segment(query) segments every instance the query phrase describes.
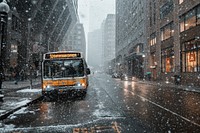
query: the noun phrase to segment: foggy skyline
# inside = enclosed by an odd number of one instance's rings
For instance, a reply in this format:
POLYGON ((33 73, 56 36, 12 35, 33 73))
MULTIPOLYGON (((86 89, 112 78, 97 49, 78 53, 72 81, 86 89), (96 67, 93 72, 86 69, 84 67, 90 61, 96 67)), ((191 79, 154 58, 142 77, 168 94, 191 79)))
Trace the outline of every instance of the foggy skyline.
POLYGON ((79 0, 79 4, 78 11, 81 24, 82 22, 84 27, 86 39, 86 61, 88 58, 88 33, 100 29, 102 23, 104 19, 106 19, 107 14, 115 14, 115 0, 79 0))
POLYGON ((115 0, 79 0, 79 12, 80 22, 83 23, 85 29, 86 35, 89 32, 93 31, 100 28, 101 24, 105 18, 106 18, 107 14, 115 14, 115 0))

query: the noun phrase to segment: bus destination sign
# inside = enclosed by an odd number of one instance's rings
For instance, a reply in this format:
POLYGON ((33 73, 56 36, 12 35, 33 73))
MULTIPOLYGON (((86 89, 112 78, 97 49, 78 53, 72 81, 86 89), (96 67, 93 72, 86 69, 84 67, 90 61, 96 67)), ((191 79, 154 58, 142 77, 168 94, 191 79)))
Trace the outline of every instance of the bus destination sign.
POLYGON ((45 59, 53 59, 66 58, 72 58, 81 57, 81 54, 79 53, 50 53, 52 54, 47 54, 45 55, 45 59))

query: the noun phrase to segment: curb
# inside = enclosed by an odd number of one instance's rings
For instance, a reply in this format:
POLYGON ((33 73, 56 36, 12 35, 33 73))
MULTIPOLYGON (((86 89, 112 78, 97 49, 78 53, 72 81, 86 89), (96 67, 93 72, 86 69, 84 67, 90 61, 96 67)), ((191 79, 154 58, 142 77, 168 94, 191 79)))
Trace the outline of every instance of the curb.
MULTIPOLYGON (((0 120, 6 119, 7 117, 15 112, 20 109, 24 107, 26 107, 30 105, 31 104, 35 103, 43 98, 41 97, 43 96, 40 96, 36 98, 29 102, 24 105, 18 107, 14 109, 12 109, 6 112, 0 116, 0 120)), ((15 89, 16 91, 19 90, 24 89, 30 86, 25 86, 20 88, 15 89)), ((2 100, 1 102, 3 102, 3 97, 2 97, 1 101, 2 100)), ((36 86, 40 84, 38 84, 33 85, 36 86)), ((5 93, 4 98, 6 95, 5 93)))
POLYGON ((26 107, 30 105, 31 104, 35 103, 43 98, 42 97, 41 95, 40 97, 36 98, 29 102, 24 105, 21 106, 11 110, 7 112, 4 112, 6 113, 0 116, 0 120, 6 119, 7 117, 15 112, 20 109, 24 107, 26 107))

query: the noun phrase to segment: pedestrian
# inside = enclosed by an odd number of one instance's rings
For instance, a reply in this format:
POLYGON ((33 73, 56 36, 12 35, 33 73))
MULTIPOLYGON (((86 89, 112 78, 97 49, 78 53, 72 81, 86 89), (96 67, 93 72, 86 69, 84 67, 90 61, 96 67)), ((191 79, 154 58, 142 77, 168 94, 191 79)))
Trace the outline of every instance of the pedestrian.
POLYGON ((20 76, 20 80, 23 81, 25 77, 24 74, 24 69, 22 69, 19 73, 20 76))
POLYGON ((18 65, 15 65, 14 68, 14 73, 13 71, 14 75, 15 82, 13 82, 17 85, 20 77, 19 72, 20 72, 19 69, 18 65))

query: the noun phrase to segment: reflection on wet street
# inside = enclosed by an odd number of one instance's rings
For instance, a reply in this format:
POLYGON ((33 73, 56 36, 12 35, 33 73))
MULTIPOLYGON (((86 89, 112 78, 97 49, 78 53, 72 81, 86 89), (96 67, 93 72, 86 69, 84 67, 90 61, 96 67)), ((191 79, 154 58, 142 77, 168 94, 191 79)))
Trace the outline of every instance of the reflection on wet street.
POLYGON ((38 131, 47 131, 51 129, 51 131, 70 132, 77 131, 84 129, 91 130, 91 127, 106 127, 104 126, 112 127, 112 123, 116 122, 119 128, 122 133, 145 132, 187 132, 200 132, 200 94, 173 88, 164 85, 162 86, 156 86, 148 84, 149 83, 130 81, 122 81, 119 79, 114 79, 105 74, 96 74, 90 77, 90 84, 87 95, 84 99, 79 99, 78 97, 61 99, 54 101, 41 101, 28 107, 22 109, 22 113, 16 112, 3 121, 3 126, 8 127, 12 125, 12 129, 31 131, 37 130, 38 131))
POLYGON ((200 132, 200 120, 199 122, 200 116, 200 109, 199 105, 200 101, 200 94, 198 93, 191 92, 173 88, 171 88, 165 85, 157 86, 153 86, 149 84, 144 83, 140 83, 132 81, 123 81, 116 79, 116 80, 119 85, 119 90, 116 89, 111 91, 108 87, 107 91, 112 97, 113 101, 116 101, 125 112, 125 116, 135 118, 139 121, 142 121, 142 123, 156 132, 159 131, 163 131, 188 132, 192 131, 196 132, 200 132))

